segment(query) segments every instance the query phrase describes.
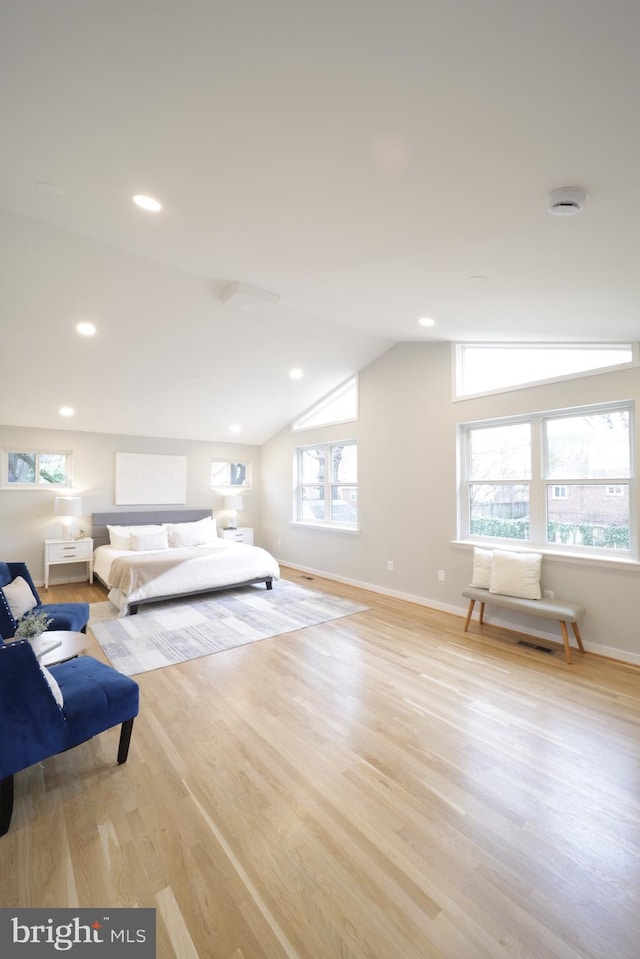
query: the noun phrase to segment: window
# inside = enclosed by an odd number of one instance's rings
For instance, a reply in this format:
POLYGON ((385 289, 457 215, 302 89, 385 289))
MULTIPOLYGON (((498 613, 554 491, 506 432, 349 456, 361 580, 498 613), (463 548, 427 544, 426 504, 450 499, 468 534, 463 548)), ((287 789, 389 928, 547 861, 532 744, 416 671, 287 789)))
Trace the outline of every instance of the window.
POLYGON ((292 427, 294 431, 325 425, 356 420, 358 415, 357 396, 357 378, 353 377, 294 422, 292 427))
POLYGON ((606 551, 626 552, 636 556, 636 545, 630 518, 635 512, 631 445, 633 408, 629 403, 558 412, 523 418, 462 425, 460 429, 460 512, 459 532, 462 537, 494 542, 525 541, 530 546, 601 554, 606 551))
POLYGON ((4 488, 17 488, 21 489, 38 488, 67 487, 71 486, 71 452, 35 451, 25 451, 3 450, 2 459, 2 484, 4 488))
POLYGON ((456 384, 455 393, 457 398, 484 393, 499 392, 529 384, 582 375, 638 364, 637 344, 457 344, 455 355, 456 384))
POLYGON ((299 448, 296 452, 297 479, 295 516, 297 521, 320 525, 357 528, 357 444, 351 441, 320 445, 299 448))
POLYGON ((242 462, 214 461, 211 464, 210 477, 210 488, 213 489, 219 488, 224 489, 230 488, 235 489, 241 488, 246 489, 250 487, 251 481, 250 463, 242 462))

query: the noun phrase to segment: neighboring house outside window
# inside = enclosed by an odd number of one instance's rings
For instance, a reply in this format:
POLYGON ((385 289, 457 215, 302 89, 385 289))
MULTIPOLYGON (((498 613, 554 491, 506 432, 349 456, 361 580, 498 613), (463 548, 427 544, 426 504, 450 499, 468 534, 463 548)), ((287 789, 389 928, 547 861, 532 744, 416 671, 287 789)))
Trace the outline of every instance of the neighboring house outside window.
POLYGON ((71 467, 72 457, 70 452, 41 451, 33 450, 2 450, 2 488, 35 489, 68 487, 72 485, 71 474, 71 467))
POLYGON ((330 527, 357 528, 358 520, 357 475, 357 444, 352 440, 332 443, 301 447, 296 450, 296 466, 295 519, 299 522, 330 527))
POLYGON ((466 424, 460 427, 460 469, 459 536, 487 542, 526 542, 529 547, 555 549, 569 548, 580 552, 602 554, 607 551, 637 555, 636 535, 629 518, 635 514, 635 487, 631 453, 633 407, 629 404, 616 404, 512 419, 466 424))

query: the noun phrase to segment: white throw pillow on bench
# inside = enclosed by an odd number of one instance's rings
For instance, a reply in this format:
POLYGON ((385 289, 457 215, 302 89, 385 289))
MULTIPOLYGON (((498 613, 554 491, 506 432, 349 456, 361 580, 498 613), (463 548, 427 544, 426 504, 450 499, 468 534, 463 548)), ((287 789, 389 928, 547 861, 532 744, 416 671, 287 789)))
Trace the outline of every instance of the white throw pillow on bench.
POLYGON ((489 589, 490 593, 534 600, 540 600, 542 595, 540 585, 542 554, 531 552, 512 552, 495 550, 492 557, 489 589))
POLYGON ((482 588, 489 589, 490 585, 493 554, 492 550, 478 548, 474 548, 473 559, 473 572, 471 586, 478 588, 482 588))

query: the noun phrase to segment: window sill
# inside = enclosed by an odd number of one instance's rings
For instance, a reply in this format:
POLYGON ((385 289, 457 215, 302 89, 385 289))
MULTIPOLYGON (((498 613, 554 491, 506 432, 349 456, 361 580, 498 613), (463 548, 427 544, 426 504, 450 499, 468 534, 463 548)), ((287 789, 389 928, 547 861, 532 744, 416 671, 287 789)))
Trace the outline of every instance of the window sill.
POLYGON ((325 531, 358 534, 360 531, 358 527, 348 526, 337 524, 330 524, 314 523, 307 521, 291 521, 289 525, 294 528, 301 528, 325 531))
MULTIPOLYGON (((551 549, 523 543, 522 549, 529 552, 541 553, 547 561, 575 562, 579 564, 604 567, 613 567, 637 572, 640 568, 640 561, 629 556, 619 557, 609 554, 600 556, 592 554, 587 554, 563 550, 551 549)), ((501 544, 494 542, 467 540, 452 540, 451 544, 458 547, 470 549, 475 547, 488 550, 497 549, 502 549, 506 551, 518 551, 518 548, 511 544, 501 544)))

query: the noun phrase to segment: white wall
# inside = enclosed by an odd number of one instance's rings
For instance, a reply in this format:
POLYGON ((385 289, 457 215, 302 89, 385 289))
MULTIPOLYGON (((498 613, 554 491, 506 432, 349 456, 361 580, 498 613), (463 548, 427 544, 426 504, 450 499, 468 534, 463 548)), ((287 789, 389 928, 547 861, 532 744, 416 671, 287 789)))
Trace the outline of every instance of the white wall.
MULTIPOLYGON (((471 580, 472 548, 455 545, 456 529, 456 427, 459 422, 625 399, 640 400, 640 376, 637 369, 586 377, 566 382, 453 403, 452 398, 451 344, 397 344, 360 374, 360 417, 357 423, 296 433, 282 431, 262 447, 263 542, 281 561, 351 582, 363 584, 461 614, 466 606, 460 591, 471 580), (294 447, 334 439, 358 440, 360 533, 313 529, 291 525, 294 447), (394 560, 394 572, 387 572, 387 560, 394 560), (445 582, 438 581, 439 569, 445 570, 445 582)), ((554 590, 556 596, 583 604, 586 609, 581 631, 588 649, 640 664, 640 613, 639 566, 544 557, 543 587, 554 590)), ((510 624, 536 635, 560 639, 552 624, 511 614, 510 624)), ((507 623, 505 612, 495 613, 487 607, 489 621, 507 623)))
MULTIPOLYGON (((75 488, 89 513, 114 509, 115 452, 135 452, 186 455, 188 463, 187 507, 221 509, 221 498, 208 490, 209 463, 215 458, 253 461, 254 492, 245 495, 240 522, 256 529, 256 542, 271 550, 280 561, 462 614, 465 609, 460 590, 470 581, 471 549, 454 544, 456 533, 456 424, 471 420, 625 399, 640 400, 640 375, 636 369, 593 376, 563 383, 455 403, 451 401, 451 348, 449 344, 397 344, 360 374, 360 417, 356 423, 295 433, 282 430, 262 447, 0 426, 0 447, 73 450, 75 488), (293 451, 297 445, 351 437, 358 441, 360 533, 310 529, 292 525, 293 451), (446 570, 446 582, 438 582, 438 569, 446 570), (387 560, 394 560, 394 572, 387 572, 387 560)), ((562 597, 584 604, 587 611, 581 629, 588 649, 640 664, 640 592, 638 585, 639 567, 544 557, 543 585, 562 597)), ((43 581, 42 539, 60 534, 59 519, 54 516, 52 491, 0 491, 0 558, 27 561, 38 583, 43 581)), ((510 623, 533 634, 559 639, 553 625, 541 627, 539 619, 513 618, 510 623)), ((83 567, 54 567, 54 583, 81 578, 83 567)), ((489 612, 490 621, 505 622, 504 615, 489 612)), ((456 619, 454 629, 463 628, 456 619)))
MULTIPOLYGON (((243 494, 243 509, 239 516, 240 525, 255 527, 256 543, 260 544, 260 503, 258 489, 260 470, 260 447, 238 444, 227 444, 57 430, 42 430, 18 427, 0 426, 0 447, 16 450, 72 450, 74 494, 82 497, 85 516, 74 519, 74 529, 81 527, 91 532, 91 513, 115 510, 115 456, 117 452, 181 455, 187 457, 187 502, 184 508, 222 510, 222 496, 209 490, 210 463, 214 459, 252 462, 253 491, 243 494)), ((53 512, 54 490, 11 490, 1 489, 0 494, 0 558, 5 561, 26 561, 37 585, 43 583, 43 539, 61 536, 61 520, 53 512)), ((66 565, 51 567, 51 584, 82 579, 85 565, 66 565)))

